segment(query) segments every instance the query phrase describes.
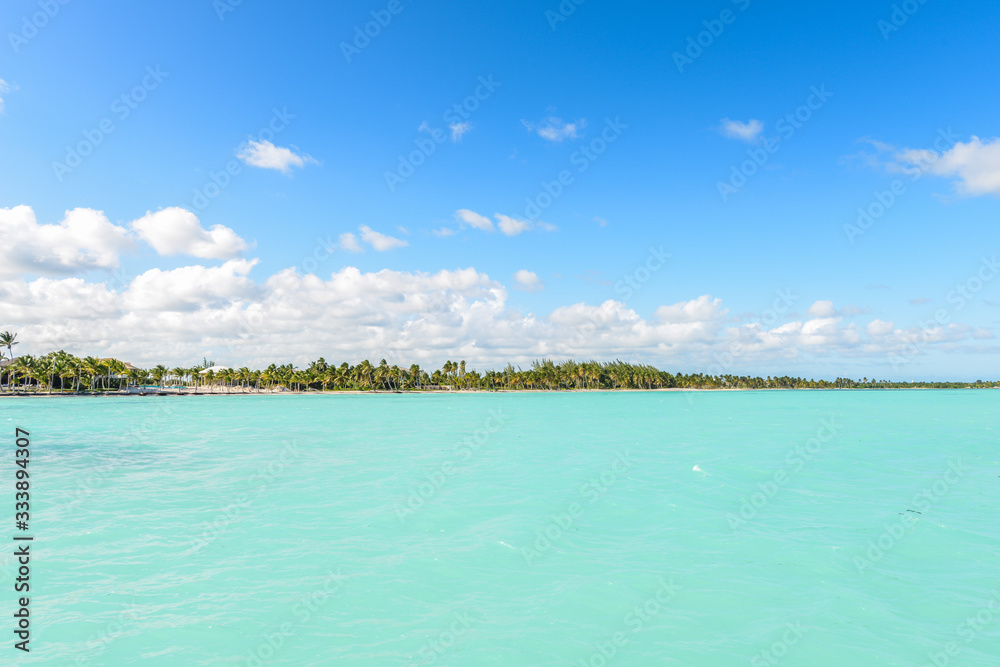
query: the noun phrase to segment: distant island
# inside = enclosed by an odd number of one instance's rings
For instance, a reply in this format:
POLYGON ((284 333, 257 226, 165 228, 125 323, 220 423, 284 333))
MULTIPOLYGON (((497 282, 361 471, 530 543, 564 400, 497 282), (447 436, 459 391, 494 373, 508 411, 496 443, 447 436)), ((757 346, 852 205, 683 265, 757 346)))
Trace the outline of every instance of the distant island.
POLYGON ((12 395, 67 394, 212 394, 345 391, 376 392, 508 391, 686 390, 958 388, 998 388, 1000 381, 952 382, 897 382, 875 378, 819 380, 785 376, 765 377, 672 373, 644 364, 635 364, 617 360, 612 362, 536 360, 526 370, 509 364, 501 370, 467 370, 465 361, 446 362, 442 368, 428 372, 415 363, 405 368, 382 360, 376 365, 365 359, 357 364, 328 364, 323 357, 300 369, 290 364, 268 366, 261 370, 220 366, 206 359, 197 366, 168 368, 162 364, 146 370, 115 358, 79 357, 60 350, 40 357, 13 355, 13 346, 17 345, 16 334, 1 332, 0 348, 6 347, 9 357, 0 361, 0 394, 12 395))

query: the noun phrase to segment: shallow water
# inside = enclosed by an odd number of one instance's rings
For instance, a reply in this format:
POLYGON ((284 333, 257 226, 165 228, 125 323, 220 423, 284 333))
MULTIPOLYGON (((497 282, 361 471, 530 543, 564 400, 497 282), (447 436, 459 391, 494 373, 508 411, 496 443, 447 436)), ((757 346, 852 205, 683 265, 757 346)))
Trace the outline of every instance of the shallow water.
MULTIPOLYGON (((4 480, 14 480, 14 427, 32 432, 32 643, 28 657, 13 649, 10 631, 0 661, 52 665, 328 665, 1000 665, 1000 501, 999 392, 984 390, 518 394, 162 397, 0 399, 4 480)), ((15 561, 10 548, 0 560, 3 614, 13 628, 15 561)), ((14 534, 11 497, 6 540, 14 534)))

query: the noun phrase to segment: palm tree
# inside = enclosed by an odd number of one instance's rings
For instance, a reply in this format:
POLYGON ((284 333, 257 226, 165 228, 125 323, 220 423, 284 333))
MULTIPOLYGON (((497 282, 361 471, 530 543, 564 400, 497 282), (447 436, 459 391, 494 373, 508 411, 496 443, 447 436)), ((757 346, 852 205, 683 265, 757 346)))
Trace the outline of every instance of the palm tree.
POLYGON ((176 367, 171 370, 171 374, 175 376, 180 387, 179 389, 179 393, 183 393, 183 378, 187 376, 189 371, 185 368, 181 367, 176 367))
POLYGON ((88 390, 93 390, 95 381, 100 372, 100 361, 96 357, 88 356, 81 360, 80 361, 80 368, 81 376, 88 376, 88 390))
POLYGON ((0 333, 0 346, 6 346, 11 360, 13 360, 14 356, 12 352, 12 347, 17 344, 20 344, 16 340, 17 334, 6 331, 0 333))
POLYGON ((23 374, 25 381, 24 387, 27 392, 27 380, 34 380, 36 385, 36 392, 39 383, 44 376, 45 371, 40 362, 30 355, 24 355, 16 360, 19 365, 21 373, 23 374))
POLYGON ((168 375, 169 371, 164 365, 158 365, 152 369, 151 374, 152 378, 154 379, 158 386, 158 388, 162 388, 164 378, 168 375))
POLYGON ((111 377, 115 376, 118 381, 118 391, 121 391, 122 387, 122 378, 126 372, 126 367, 124 363, 116 359, 108 359, 105 363, 108 382, 108 388, 110 391, 110 385, 111 377))

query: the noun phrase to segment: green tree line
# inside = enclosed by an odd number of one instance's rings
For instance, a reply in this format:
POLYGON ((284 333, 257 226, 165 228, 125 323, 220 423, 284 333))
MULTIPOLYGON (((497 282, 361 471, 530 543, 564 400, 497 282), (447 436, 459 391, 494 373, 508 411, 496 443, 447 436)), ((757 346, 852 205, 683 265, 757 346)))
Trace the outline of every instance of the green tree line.
POLYGON ((999 381, 953 382, 896 382, 875 378, 819 380, 785 376, 751 376, 672 373, 644 364, 635 364, 617 360, 612 362, 536 360, 526 369, 509 364, 503 369, 482 372, 466 368, 466 361, 446 362, 440 369, 426 370, 415 364, 408 366, 389 365, 383 358, 377 365, 365 360, 355 365, 347 363, 329 364, 322 357, 303 368, 273 364, 263 369, 214 369, 214 363, 207 360, 196 366, 170 368, 160 365, 144 370, 112 358, 78 357, 61 350, 38 357, 27 355, 14 357, 12 349, 17 343, 15 334, 0 333, 0 344, 10 356, 0 370, 0 392, 99 393, 126 391, 132 387, 171 386, 182 392, 252 392, 282 390, 305 391, 313 390, 402 391, 471 390, 491 391, 510 390, 563 391, 578 390, 646 390, 670 388, 697 389, 855 389, 1000 387, 999 381))

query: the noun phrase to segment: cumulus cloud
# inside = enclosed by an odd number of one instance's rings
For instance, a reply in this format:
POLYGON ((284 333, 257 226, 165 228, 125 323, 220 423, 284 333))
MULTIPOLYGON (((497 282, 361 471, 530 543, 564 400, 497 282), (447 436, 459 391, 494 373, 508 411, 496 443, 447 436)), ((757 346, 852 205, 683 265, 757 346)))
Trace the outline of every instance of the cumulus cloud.
POLYGON ((527 292, 538 292, 545 288, 536 273, 523 269, 518 271, 514 274, 515 288, 527 292))
POLYGON ((968 142, 958 141, 958 136, 949 129, 940 131, 933 148, 899 148, 887 143, 866 138, 861 140, 874 148, 874 152, 864 152, 850 156, 849 159, 859 159, 870 166, 882 168, 892 173, 902 173, 917 178, 928 174, 953 180, 956 193, 967 196, 1000 195, 1000 137, 985 140, 973 135, 968 142))
POLYGON ((874 319, 866 327, 868 335, 875 337, 885 336, 893 332, 894 328, 894 324, 892 322, 888 322, 877 319, 874 319))
POLYGON ((354 233, 347 232, 349 233, 344 233, 339 236, 339 246, 345 251, 353 253, 359 253, 363 252, 363 248, 358 241, 354 233))
POLYGON ((675 369, 677 364, 714 373, 736 372, 750 365, 798 357, 813 359, 865 358, 887 365, 891 354, 914 356, 936 348, 953 349, 967 342, 982 345, 991 333, 956 324, 925 331, 916 326, 905 330, 877 319, 861 327, 821 317, 766 326, 761 323, 729 324, 723 301, 709 295, 665 305, 646 317, 618 301, 565 305, 546 313, 522 313, 509 307, 506 287, 473 268, 432 273, 385 270, 367 273, 347 266, 326 278, 288 268, 258 281, 250 276, 254 260, 231 260, 218 267, 193 266, 145 272, 120 288, 103 282, 89 283, 79 278, 0 279, 0 299, 4 304, 4 325, 11 323, 30 346, 25 353, 42 353, 54 349, 122 358, 141 365, 185 364, 208 355, 227 365, 263 366, 290 361, 300 365, 318 357, 355 362, 363 358, 428 365, 459 357, 481 366, 527 362, 537 357, 641 360, 675 369))
POLYGON ((191 266, 168 270, 152 269, 134 278, 123 296, 123 306, 133 312, 154 312, 158 313, 208 311, 223 309, 229 305, 251 299, 257 291, 257 287, 248 276, 250 271, 260 260, 231 260, 218 267, 191 266))
POLYGON ((455 212, 455 218, 463 224, 482 231, 492 232, 494 229, 493 223, 486 217, 467 209, 461 209, 455 212))
POLYGON ((550 116, 539 123, 527 121, 522 119, 522 123, 526 129, 551 142, 560 142, 568 138, 573 139, 578 138, 578 132, 586 127, 586 120, 582 119, 572 122, 567 123, 554 116, 550 116))
POLYGON ((121 252, 134 246, 127 229, 110 222, 103 212, 91 209, 77 208, 66 212, 58 224, 39 224, 31 207, 22 205, 11 208, 0 208, 0 276, 21 274, 66 275, 94 269, 111 269, 119 266, 121 252))
POLYGON ((498 227, 502 233, 508 236, 515 236, 532 229, 532 222, 514 218, 500 214, 495 214, 498 221, 498 227))
POLYGON ((409 246, 407 241, 386 235, 373 230, 367 226, 362 226, 359 228, 362 240, 368 243, 377 251, 382 252, 397 248, 409 246))
POLYGON ((807 311, 808 315, 819 318, 828 318, 836 315, 836 310, 832 301, 826 300, 816 301, 807 311))
POLYGON ((822 300, 814 302, 807 310, 807 314, 816 318, 827 318, 844 316, 851 317, 860 315, 870 313, 871 309, 866 307, 861 307, 851 304, 837 310, 832 301, 828 300, 822 300))
POLYGON ((755 143, 762 133, 765 126, 761 120, 754 119, 744 122, 727 118, 723 118, 719 128, 722 134, 727 137, 744 141, 750 143, 755 143))
POLYGON ((1000 194, 1000 137, 984 141, 974 135, 967 143, 957 142, 949 149, 942 152, 928 149, 903 149, 896 156, 901 169, 931 174, 956 180, 956 190, 961 194, 972 196, 991 194, 995 195, 1000 194))
POLYGON ((711 297, 707 295, 702 295, 696 299, 671 305, 662 306, 655 311, 656 318, 663 322, 678 323, 705 322, 721 322, 729 310, 723 308, 721 299, 711 297))
POLYGON ((293 167, 303 168, 307 164, 320 164, 317 160, 305 154, 299 154, 288 148, 276 146, 270 141, 257 141, 252 139, 236 154, 239 159, 250 166, 281 171, 283 173, 289 173, 293 167))
POLYGON ((230 228, 220 225, 215 225, 208 230, 203 228, 197 216, 188 210, 177 207, 170 207, 144 216, 132 222, 131 226, 138 236, 150 245, 161 255, 167 256, 182 254, 205 259, 230 259, 238 257, 248 248, 248 244, 230 228))

